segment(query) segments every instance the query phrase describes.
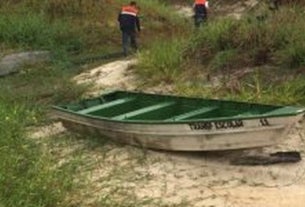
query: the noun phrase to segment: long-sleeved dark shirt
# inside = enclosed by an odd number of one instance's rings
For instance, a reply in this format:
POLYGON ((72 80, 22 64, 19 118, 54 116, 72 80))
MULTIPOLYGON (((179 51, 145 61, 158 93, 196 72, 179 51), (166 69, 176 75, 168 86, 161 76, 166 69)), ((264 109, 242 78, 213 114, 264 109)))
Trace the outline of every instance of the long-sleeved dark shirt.
POLYGON ((206 16, 207 14, 207 9, 205 5, 203 4, 197 4, 199 5, 194 5, 194 10, 195 16, 199 16, 202 15, 206 16))
POLYGON ((136 11, 131 10, 127 10, 130 8, 126 7, 121 10, 123 11, 120 12, 118 16, 118 20, 120 24, 120 29, 123 31, 134 31, 138 30, 139 31, 141 30, 140 25, 140 21, 136 11))

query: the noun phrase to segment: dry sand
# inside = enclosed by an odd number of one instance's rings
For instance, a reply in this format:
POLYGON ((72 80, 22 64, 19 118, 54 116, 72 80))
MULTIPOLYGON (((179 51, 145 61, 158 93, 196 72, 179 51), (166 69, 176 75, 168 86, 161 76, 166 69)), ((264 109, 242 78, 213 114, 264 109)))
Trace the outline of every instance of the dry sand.
POLYGON ((127 59, 123 60, 118 60, 101 66, 88 71, 81 74, 75 77, 74 80, 78 84, 92 84, 93 88, 88 92, 93 94, 100 93, 102 89, 112 90, 121 89, 130 90, 134 90, 136 87, 136 78, 133 74, 131 67, 137 63, 137 59, 127 59))
MULTIPOLYGON (((123 146, 110 143, 93 149, 86 147, 85 141, 81 139, 75 142, 75 146, 63 146, 74 148, 71 153, 78 150, 82 152, 82 158, 86 164, 79 166, 77 177, 85 177, 84 186, 68 198, 68 202, 80 206, 95 206, 106 197, 116 198, 123 203, 131 196, 139 200, 152 199, 159 203, 149 202, 142 206, 157 206, 163 204, 169 206, 185 203, 181 206, 216 207, 289 207, 305 207, 305 161, 288 164, 280 164, 265 166, 236 166, 230 165, 230 159, 246 154, 256 154, 286 150, 297 150, 304 156, 305 142, 304 128, 294 128, 282 145, 265 148, 241 151, 211 152, 186 153, 145 150, 130 146, 123 146)), ((102 88, 131 89, 136 87, 134 82, 135 78, 129 68, 137 60, 120 60, 94 69, 78 76, 73 80, 83 83, 92 81, 98 90, 102 88)), ((37 130, 33 136, 36 138, 45 137, 66 133, 59 122, 58 123, 52 126, 37 130)), ((68 149, 65 156, 69 156, 70 151, 68 149)), ((74 182, 81 182, 77 178, 74 182)))
MULTIPOLYGON (((153 202, 144 203, 136 206, 173 206, 180 204, 179 206, 204 207, 305 207, 305 160, 295 163, 264 166, 234 166, 230 164, 230 160, 239 156, 250 154, 256 154, 280 151, 295 150, 300 152, 303 158, 305 154, 305 133, 304 128, 294 128, 287 138, 281 145, 272 147, 239 151, 189 153, 185 152, 172 152, 145 150, 130 146, 123 146, 112 143, 89 148, 85 138, 76 140, 58 148, 60 152, 65 151, 65 157, 73 156, 74 151, 80 151, 85 164, 79 166, 75 175, 75 182, 82 182, 82 187, 67 198, 67 202, 72 203, 76 206, 104 206, 100 203, 107 198, 116 199, 123 206, 134 199, 138 200, 153 199, 153 202), (69 151, 67 148, 74 149, 69 151)), ((77 83, 89 83, 93 85, 90 94, 95 94, 106 88, 113 89, 133 90, 137 89, 136 78, 130 66, 137 63, 137 59, 126 59, 113 62, 88 71, 74 78, 77 83)), ((33 138, 45 138, 63 133, 67 133, 61 125, 58 123, 52 126, 36 129, 33 138)), ((147 90, 151 92, 171 92, 171 87, 162 86, 147 90)), ((182 14, 188 13, 183 9, 182 14)), ((255 3, 256 1, 249 1, 255 3)))

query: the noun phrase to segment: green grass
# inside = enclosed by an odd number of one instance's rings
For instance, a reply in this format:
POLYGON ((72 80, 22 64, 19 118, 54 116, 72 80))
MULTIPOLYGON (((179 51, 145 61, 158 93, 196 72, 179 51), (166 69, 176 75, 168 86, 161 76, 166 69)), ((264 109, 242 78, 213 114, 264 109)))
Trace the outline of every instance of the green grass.
POLYGON ((304 53, 305 49, 304 44, 304 35, 302 35, 305 31, 301 24, 301 23, 305 18, 304 13, 294 8, 286 8, 276 13, 268 14, 265 20, 258 20, 253 16, 237 21, 226 19, 217 20, 209 24, 196 35, 195 36, 190 43, 190 54, 200 53, 208 59, 206 60, 218 58, 218 53, 229 50, 236 50, 236 56, 243 57, 231 65, 231 68, 237 68, 241 65, 248 65, 256 66, 268 63, 269 64, 277 65, 283 67, 296 68, 304 66, 304 61, 301 57, 304 53))
POLYGON ((275 76, 274 74, 278 73, 277 68, 261 67, 257 67, 247 74, 241 79, 237 79, 233 76, 228 75, 225 77, 222 75, 217 76, 218 82, 213 85, 206 81, 188 83, 188 82, 179 81, 176 85, 176 93, 181 94, 186 96, 221 99, 236 100, 248 102, 269 104, 282 105, 290 105, 305 106, 305 101, 303 93, 305 86, 305 77, 302 75, 298 76, 290 75, 287 73, 282 73, 282 76, 275 76), (271 76, 273 79, 269 80, 271 76))
POLYGON ((224 97, 232 99, 239 99, 257 102, 292 104, 305 104, 304 100, 298 94, 303 87, 302 83, 305 78, 302 71, 305 66, 304 55, 305 50, 304 37, 305 30, 301 23, 305 20, 304 12, 293 6, 283 8, 273 13, 265 10, 265 19, 259 19, 251 14, 238 21, 227 18, 216 18, 210 21, 198 31, 190 33, 188 39, 185 35, 182 42, 180 36, 169 41, 159 42, 140 55, 140 64, 138 68, 139 74, 145 76, 152 85, 156 85, 161 82, 175 83, 177 93, 197 95, 201 96, 224 97), (252 67, 254 71, 240 77, 236 74, 240 74, 252 67), (264 65, 270 66, 277 69, 270 69, 264 65))
POLYGON ((182 54, 185 42, 182 40, 177 40, 173 39, 175 40, 167 41, 159 40, 149 49, 140 53, 140 64, 136 67, 138 68, 138 72, 142 77, 146 77, 150 79, 150 81, 154 81, 158 80, 159 81, 172 82, 180 77, 182 65, 184 60, 182 54))
MULTIPOLYGON (((8 48, 16 50, 45 49, 50 50, 58 57, 62 56, 67 57, 73 56, 73 61, 78 63, 77 59, 83 60, 87 57, 97 57, 109 54, 116 53, 121 51, 121 33, 118 25, 117 18, 118 12, 123 4, 127 4, 130 2, 125 0, 115 1, 109 1, 101 0, 99 1, 89 0, 85 2, 66 0, 61 1, 55 0, 41 2, 37 0, 26 0, 24 1, 17 1, 13 3, 9 1, 5 3, 3 2, 0 8, 1 13, 0 18, 0 40, 1 44, 8 48)), ((188 33, 185 28, 188 23, 164 3, 160 1, 152 0, 138 1, 140 8, 140 14, 141 24, 143 28, 139 40, 140 49, 147 48, 155 42, 154 40, 160 38, 169 39, 179 33, 188 33)))
MULTIPOLYGON (((100 142, 95 142, 91 135, 87 141, 79 141, 76 135, 67 135, 35 140, 28 133, 29 127, 40 126, 51 122, 48 113, 51 105, 80 99, 88 86, 78 86, 71 81, 72 77, 89 66, 78 67, 82 64, 86 64, 84 60, 121 50, 120 32, 116 20, 121 3, 128 3, 128 1, 113 1, 108 4, 89 0, 83 5, 78 4, 78 1, 61 0, 41 1, 35 0, 0 2, 0 45, 3 50, 1 56, 19 51, 36 50, 50 50, 52 55, 50 63, 24 67, 21 72, 1 79, 0 86, 0 128, 1 132, 0 139, 0 206, 12 207, 25 206, 29 207, 68 206, 73 206, 73 197, 77 196, 78 188, 86 189, 87 178, 78 170, 86 168, 89 162, 84 156, 85 151, 89 153, 97 147, 101 147, 105 154, 111 149, 100 142), (63 162, 62 153, 75 143, 79 143, 87 150, 77 151, 69 156, 64 165, 58 166, 58 162, 63 162), (75 183, 74 179, 81 179, 85 182, 75 183)), ((164 31, 163 37, 169 38, 181 29, 172 32, 171 28, 181 24, 180 19, 168 8, 163 4, 152 1, 140 1, 142 24, 144 28, 141 38, 141 46, 145 48, 152 44, 152 40, 164 31)), ((110 202, 118 205, 125 206, 124 201, 131 206, 137 205, 141 206, 148 202, 137 198, 121 200, 115 200, 112 194, 108 198, 98 200, 96 205, 105 205, 110 202)), ((124 171, 128 177, 132 175, 133 171, 129 167, 124 171)), ((120 178, 124 181, 125 175, 118 174, 114 175, 113 179, 120 178)), ((140 156, 137 162, 142 164, 144 157, 140 156)), ((121 168, 114 171, 120 172, 121 168)), ((97 64, 94 60, 92 64, 97 64)))
POLYGON ((52 51, 57 50, 61 47, 69 51, 77 51, 81 50, 82 46, 82 41, 81 36, 76 34, 76 32, 70 30, 68 24, 64 22, 57 22, 50 23, 43 15, 37 14, 1 14, 0 19, 0 41, 12 47, 34 49, 47 49, 52 51))
POLYGON ((0 128, 1 132, 0 139, 0 154, 1 158, 0 169, 0 202, 5 206, 52 206, 56 205, 59 206, 71 184, 70 180, 68 176, 69 171, 64 169, 53 169, 57 161, 50 159, 48 152, 43 152, 38 149, 40 148, 37 144, 26 137, 25 129, 26 125, 35 123, 35 112, 17 104, 8 103, 1 98, 0 107, 0 115, 1 119, 0 128))
POLYGON ((0 97, 7 101, 18 104, 21 104, 31 108, 35 109, 35 111, 47 110, 50 105, 55 103, 64 102, 77 99, 83 94, 86 89, 85 86, 78 86, 71 80, 71 76, 77 73, 77 70, 68 69, 64 69, 59 65, 39 65, 37 66, 32 66, 24 69, 21 73, 13 75, 4 79, 0 82, 1 90, 0 88, 1 93, 0 97))
POLYGON ((72 74, 76 72, 61 67, 56 65, 39 65, 26 68, 21 73, 13 75, 1 80, 0 85, 0 115, 1 119, 0 126, 1 133, 0 138, 0 154, 1 158, 0 169, 0 203, 7 207, 28 206, 67 206, 64 203, 65 197, 72 188, 72 177, 73 163, 61 168, 56 168, 57 161, 49 149, 46 150, 41 143, 31 139, 27 132, 29 126, 38 126, 49 121, 47 116, 49 108, 51 104, 79 98, 86 88, 76 86, 70 80, 72 74))
MULTIPOLYGON (((86 86, 78 86, 71 81, 72 77, 84 69, 72 63, 87 57, 96 56, 120 51, 120 33, 116 21, 117 13, 122 3, 126 3, 130 1, 99 1, 89 0, 82 6, 79 1, 63 0, 40 1, 36 0, 0 1, 0 46, 5 50, 1 53, 6 54, 17 51, 46 49, 52 51, 52 63, 27 67, 19 73, 0 80, 0 158, 0 206, 13 207, 24 206, 28 207, 73 206, 72 198, 85 199, 78 194, 78 190, 86 190, 87 178, 82 170, 87 169, 89 174, 95 165, 90 165, 90 156, 83 157, 96 150, 103 155, 98 164, 107 167, 110 150, 121 148, 118 144, 113 148, 104 140, 97 140, 90 136, 88 140, 82 140, 71 134, 58 135, 47 140, 33 140, 26 134, 28 127, 39 126, 51 121, 47 115, 50 105, 80 99, 86 90, 86 86), (58 168, 58 162, 63 160, 63 153, 59 152, 81 143, 82 149, 69 154, 70 159, 58 168), (83 180, 77 184, 74 179, 83 180)), ((174 84, 176 93, 192 96, 233 99, 254 102, 305 105, 305 92, 304 75, 295 72, 305 66, 304 57, 304 13, 295 8, 285 9, 269 16, 265 21, 259 21, 251 16, 238 22, 227 19, 215 19, 196 32, 191 29, 192 23, 178 16, 167 5, 170 1, 165 2, 149 0, 139 0, 142 24, 144 28, 140 38, 141 50, 139 54, 140 63, 137 67, 137 72, 146 83, 158 84, 162 82, 174 84), (233 72, 245 67, 254 67, 253 71, 236 81, 233 90, 230 84, 233 72), (210 85, 204 77, 211 74, 220 80, 220 84, 210 85), (266 64, 272 65, 272 69, 261 67, 266 64)), ((95 202, 96 206, 141 206, 150 205, 169 206, 157 200, 140 199, 121 185, 114 185, 109 193, 105 193, 95 202)), ((133 166, 145 164, 146 158, 145 152, 129 152, 133 165, 129 166, 115 166, 108 177, 102 181, 129 181, 137 177, 133 166)), ((175 206, 189 206, 182 203, 175 206)))

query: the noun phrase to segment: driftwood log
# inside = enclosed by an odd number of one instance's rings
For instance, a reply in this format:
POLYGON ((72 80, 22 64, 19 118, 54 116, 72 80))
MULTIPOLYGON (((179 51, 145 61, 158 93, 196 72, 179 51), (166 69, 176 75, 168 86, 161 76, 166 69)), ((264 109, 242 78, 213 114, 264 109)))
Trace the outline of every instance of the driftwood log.
POLYGON ((299 152, 293 151, 289 151, 287 152, 280 152, 272 153, 268 155, 255 155, 238 157, 238 158, 231 160, 231 164, 234 165, 268 165, 282 163, 293 163, 301 161, 301 156, 299 152))

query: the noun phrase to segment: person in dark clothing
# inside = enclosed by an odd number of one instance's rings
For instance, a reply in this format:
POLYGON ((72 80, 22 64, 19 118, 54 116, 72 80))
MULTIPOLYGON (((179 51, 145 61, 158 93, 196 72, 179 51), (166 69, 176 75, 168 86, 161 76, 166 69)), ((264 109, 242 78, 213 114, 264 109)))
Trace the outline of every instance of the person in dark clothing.
POLYGON ((206 0, 195 0, 193 7, 194 13, 194 23, 197 28, 205 21, 206 21, 207 17, 208 1, 206 0))
POLYGON ((137 32, 141 31, 140 25, 140 21, 138 16, 138 12, 137 5, 135 1, 131 1, 129 5, 125 6, 123 6, 120 13, 119 12, 118 20, 120 25, 120 29, 122 33, 122 40, 123 52, 126 57, 127 57, 129 44, 130 44, 133 49, 137 50, 138 48, 137 42, 136 40, 137 32))

